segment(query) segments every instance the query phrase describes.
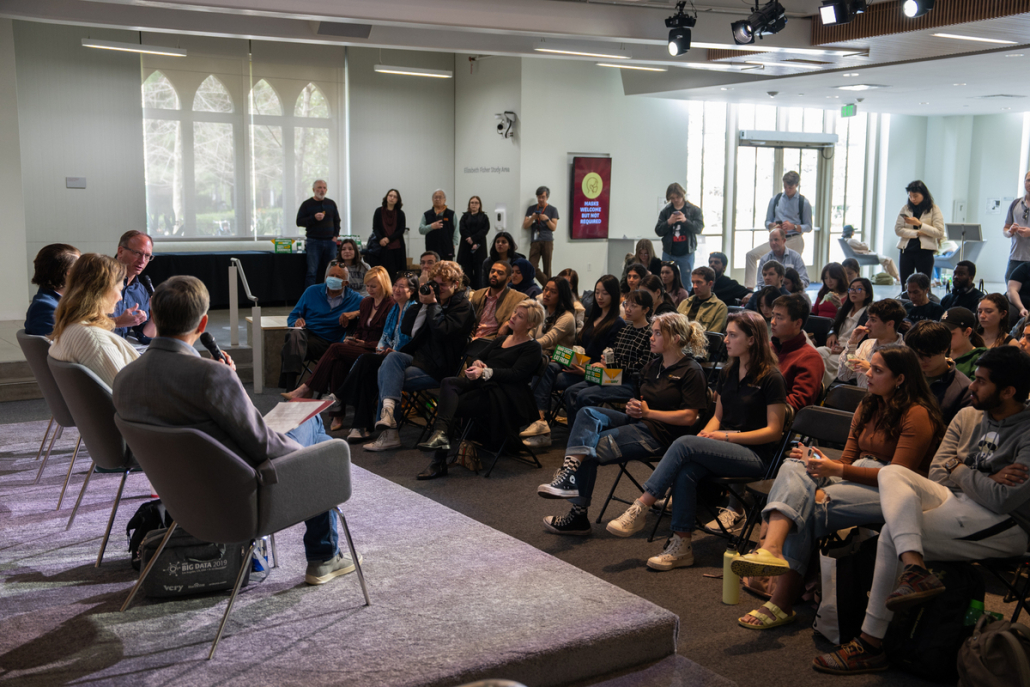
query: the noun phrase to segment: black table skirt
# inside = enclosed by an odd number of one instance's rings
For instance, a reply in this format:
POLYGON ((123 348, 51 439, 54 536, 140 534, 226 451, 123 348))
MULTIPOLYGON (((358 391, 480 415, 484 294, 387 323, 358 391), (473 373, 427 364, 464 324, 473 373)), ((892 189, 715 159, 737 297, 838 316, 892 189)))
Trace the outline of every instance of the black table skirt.
MULTIPOLYGON (((306 254, 280 254, 258 251, 240 252, 182 252, 178 253, 156 252, 153 260, 144 272, 152 281, 155 288, 167 278, 177 275, 190 275, 201 279, 210 291, 211 309, 224 309, 230 307, 229 296, 228 268, 232 257, 239 258, 251 289, 261 306, 292 305, 298 301, 304 290, 304 283, 307 266, 306 254)), ((239 306, 249 307, 251 303, 246 297, 242 282, 238 280, 239 306)))

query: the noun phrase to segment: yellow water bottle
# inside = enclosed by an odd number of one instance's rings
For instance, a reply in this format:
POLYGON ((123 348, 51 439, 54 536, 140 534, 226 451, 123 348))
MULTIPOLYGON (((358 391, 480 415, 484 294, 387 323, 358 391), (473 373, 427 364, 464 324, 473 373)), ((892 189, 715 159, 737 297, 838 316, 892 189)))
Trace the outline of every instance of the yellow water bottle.
POLYGON ((733 546, 729 546, 724 553, 723 562, 723 579, 722 602, 727 605, 736 605, 739 603, 740 581, 739 576, 732 571, 732 563, 739 555, 733 546))

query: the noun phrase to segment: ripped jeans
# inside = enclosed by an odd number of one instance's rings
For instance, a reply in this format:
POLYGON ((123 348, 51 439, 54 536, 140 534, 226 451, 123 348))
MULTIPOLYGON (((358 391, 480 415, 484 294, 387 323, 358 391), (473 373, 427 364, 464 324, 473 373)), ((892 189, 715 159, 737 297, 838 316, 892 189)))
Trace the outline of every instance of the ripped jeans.
MULTIPOLYGON (((820 539, 840 529, 872 523, 884 523, 878 488, 844 480, 838 477, 826 478, 814 478, 808 474, 802 461, 787 458, 783 463, 768 496, 767 504, 762 511, 766 521, 773 511, 778 511, 795 523, 783 544, 783 554, 793 571, 804 577, 815 543, 820 539), (816 491, 821 489, 826 495, 822 503, 816 503, 816 491)), ((884 464, 872 458, 860 458, 852 464, 856 467, 884 468, 884 464)))

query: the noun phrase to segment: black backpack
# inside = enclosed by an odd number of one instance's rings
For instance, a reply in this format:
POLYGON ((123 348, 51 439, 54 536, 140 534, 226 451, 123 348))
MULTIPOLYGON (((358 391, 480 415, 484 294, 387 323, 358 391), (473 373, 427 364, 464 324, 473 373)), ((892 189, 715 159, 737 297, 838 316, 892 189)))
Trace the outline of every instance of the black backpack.
POLYGON ((129 541, 129 549, 132 567, 138 572, 141 568, 140 555, 141 546, 147 534, 155 530, 170 527, 173 519, 167 512, 160 499, 156 499, 142 504, 126 525, 126 536, 129 541))
POLYGON ((884 639, 884 647, 891 664, 906 671, 930 680, 955 684, 959 678, 956 659, 963 644, 972 634, 974 628, 963 623, 972 600, 984 602, 985 588, 982 577, 970 562, 935 562, 928 565, 930 569, 946 586, 945 592, 920 605, 898 612, 891 623, 884 639))

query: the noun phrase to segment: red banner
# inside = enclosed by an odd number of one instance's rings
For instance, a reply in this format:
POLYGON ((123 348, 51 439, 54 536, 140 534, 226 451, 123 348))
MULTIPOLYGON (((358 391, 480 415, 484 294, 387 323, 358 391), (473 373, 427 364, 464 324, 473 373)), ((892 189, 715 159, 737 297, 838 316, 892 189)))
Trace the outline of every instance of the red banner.
POLYGON ((609 215, 611 168, 612 158, 588 157, 574 157, 572 178, 571 239, 607 239, 609 230, 609 215))

